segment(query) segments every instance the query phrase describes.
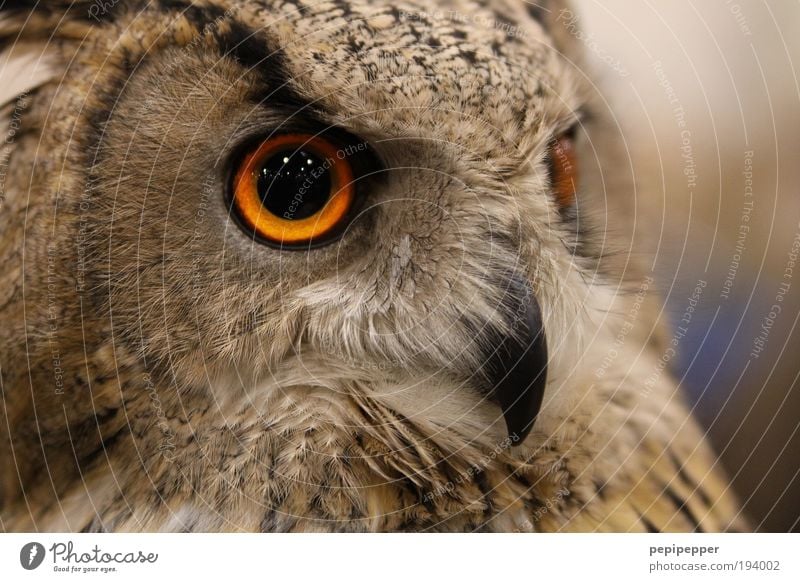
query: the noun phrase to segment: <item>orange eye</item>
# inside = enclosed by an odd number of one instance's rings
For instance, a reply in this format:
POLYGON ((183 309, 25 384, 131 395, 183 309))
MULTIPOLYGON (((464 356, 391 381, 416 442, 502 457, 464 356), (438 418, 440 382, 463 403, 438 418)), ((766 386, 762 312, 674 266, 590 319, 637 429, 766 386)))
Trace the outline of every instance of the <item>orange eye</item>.
POLYGON ((346 152, 324 138, 308 134, 281 134, 270 138, 245 155, 236 172, 233 183, 233 206, 241 219, 254 233, 271 242, 292 245, 315 242, 336 231, 346 218, 355 198, 352 166, 347 159, 346 152))
POLYGON ((551 185, 557 202, 561 208, 567 208, 573 205, 575 201, 577 188, 577 159, 574 147, 573 139, 568 131, 558 136, 551 144, 549 155, 550 175, 551 185))

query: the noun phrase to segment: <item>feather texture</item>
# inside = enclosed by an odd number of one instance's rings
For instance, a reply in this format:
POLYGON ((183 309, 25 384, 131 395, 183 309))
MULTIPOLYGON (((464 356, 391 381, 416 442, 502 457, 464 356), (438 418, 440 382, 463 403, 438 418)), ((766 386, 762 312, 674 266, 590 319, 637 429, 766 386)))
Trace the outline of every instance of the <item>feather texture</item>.
MULTIPOLYGON (((665 330, 658 320, 661 303, 646 272, 605 257, 606 242, 577 227, 552 194, 547 175, 548 144, 589 106, 582 76, 572 67, 580 51, 555 25, 555 3, 527 11, 521 2, 443 0, 436 10, 419 1, 248 2, 119 2, 93 20, 86 3, 48 12, 18 2, 3 18, 0 35, 14 42, 2 55, 5 110, 18 101, 18 133, 7 143, 0 230, 0 363, 4 422, 0 422, 0 517, 3 529, 14 531, 709 531, 747 528, 701 431, 682 403, 674 380, 659 368, 665 330), (247 140, 295 127, 343 129, 374 147, 383 175, 363 178, 364 208, 337 243, 299 253, 259 245, 232 221, 225 200, 232 166, 247 140), (477 378, 487 348, 478 329, 517 333, 505 306, 509 272, 524 278, 539 305, 549 353, 543 402, 530 436, 518 443, 508 438, 501 412, 477 378)), ((580 130, 612 167, 615 139, 588 118, 580 130)), ((581 191, 581 220, 590 220, 591 196, 581 191)), ((629 183, 607 192, 622 197, 629 183)))

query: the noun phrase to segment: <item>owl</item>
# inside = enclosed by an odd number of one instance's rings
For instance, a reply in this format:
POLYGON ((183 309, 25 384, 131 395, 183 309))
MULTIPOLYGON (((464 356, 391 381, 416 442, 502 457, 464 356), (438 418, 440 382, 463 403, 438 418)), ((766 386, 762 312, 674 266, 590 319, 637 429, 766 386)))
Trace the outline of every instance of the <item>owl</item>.
POLYGON ((580 40, 565 24, 563 3, 514 0, 96 0, 71 2, 5 1, 0 12, 3 53, 0 269, 0 522, 5 531, 427 531, 466 532, 721 531, 748 528, 729 486, 665 363, 674 347, 662 322, 656 282, 601 220, 605 201, 616 205, 616 231, 633 222, 632 181, 625 171, 622 140, 583 66, 580 40))

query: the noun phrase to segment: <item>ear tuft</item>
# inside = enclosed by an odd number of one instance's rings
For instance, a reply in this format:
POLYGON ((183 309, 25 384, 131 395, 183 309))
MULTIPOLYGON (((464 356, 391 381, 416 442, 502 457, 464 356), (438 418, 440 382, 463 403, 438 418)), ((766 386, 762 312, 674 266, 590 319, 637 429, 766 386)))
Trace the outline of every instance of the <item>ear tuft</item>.
POLYGON ((128 6, 129 2, 122 0, 78 0, 74 1, 62 0, 0 0, 0 44, 7 45, 14 44, 22 39, 46 40, 56 38, 66 38, 80 41, 92 27, 115 20, 128 6))
POLYGON ((55 50, 42 43, 20 42, 9 47, 0 54, 0 108, 4 107, 21 96, 30 92, 53 79, 57 75, 59 68, 55 50))
POLYGON ((110 20, 113 15, 120 14, 126 3, 122 0, 98 0, 82 1, 56 0, 52 1, 36 0, 0 0, 0 108, 6 107, 11 102, 55 78, 70 59, 71 47, 78 47, 95 26, 101 26, 103 20, 110 20))
POLYGON ((0 14, 10 15, 17 14, 29 15, 33 13, 50 14, 56 14, 61 18, 65 17, 70 20, 88 20, 98 22, 113 19, 115 6, 125 3, 121 0, 0 0, 0 14))

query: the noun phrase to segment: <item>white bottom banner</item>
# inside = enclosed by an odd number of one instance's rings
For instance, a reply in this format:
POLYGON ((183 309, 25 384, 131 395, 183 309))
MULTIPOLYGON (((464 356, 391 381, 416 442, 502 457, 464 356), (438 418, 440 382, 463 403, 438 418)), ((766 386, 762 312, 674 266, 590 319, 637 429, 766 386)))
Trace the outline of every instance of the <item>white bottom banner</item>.
POLYGON ((566 576, 566 580, 586 579, 641 580, 799 580, 800 534, 379 534, 0 534, 0 581, 87 579, 139 582, 153 576, 160 581, 171 575, 196 575, 201 580, 256 574, 261 581, 278 579, 340 581, 430 581, 440 577, 447 581, 541 580, 543 575, 566 576))

